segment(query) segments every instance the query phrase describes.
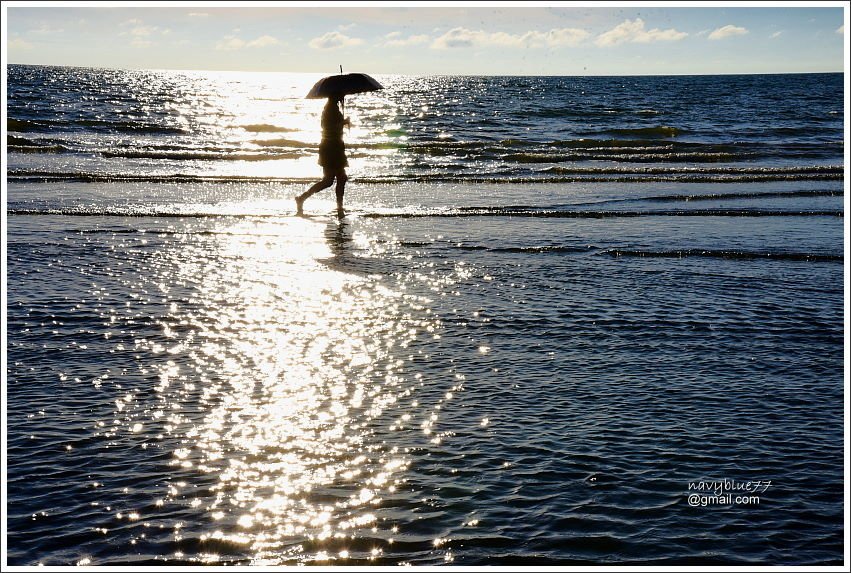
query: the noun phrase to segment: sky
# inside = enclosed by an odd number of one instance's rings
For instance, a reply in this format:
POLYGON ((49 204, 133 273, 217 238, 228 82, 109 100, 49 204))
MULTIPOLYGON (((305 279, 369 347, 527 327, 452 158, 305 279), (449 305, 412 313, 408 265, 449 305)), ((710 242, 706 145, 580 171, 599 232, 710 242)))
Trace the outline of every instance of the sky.
POLYGON ((342 64, 344 71, 389 74, 552 75, 608 75, 835 72, 844 70, 845 14, 841 2, 813 6, 694 4, 643 6, 632 3, 551 3, 546 5, 483 3, 460 6, 456 3, 333 4, 329 3, 195 3, 141 4, 84 5, 5 2, 6 63, 142 69, 217 70, 335 73, 342 64))

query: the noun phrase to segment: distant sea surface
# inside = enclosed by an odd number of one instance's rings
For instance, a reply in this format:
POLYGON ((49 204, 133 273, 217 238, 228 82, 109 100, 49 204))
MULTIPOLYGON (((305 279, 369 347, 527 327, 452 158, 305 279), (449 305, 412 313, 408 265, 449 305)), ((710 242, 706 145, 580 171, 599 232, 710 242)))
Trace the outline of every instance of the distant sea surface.
POLYGON ((307 200, 305 217, 294 217, 294 197, 322 175, 317 160, 322 102, 303 98, 320 75, 113 70, 9 65, 6 137, 8 561, 10 565, 234 564, 437 565, 814 565, 843 563, 843 435, 844 101, 843 74, 631 77, 504 77, 376 76, 385 90, 347 97, 349 176, 345 218, 336 217, 332 189, 307 200))

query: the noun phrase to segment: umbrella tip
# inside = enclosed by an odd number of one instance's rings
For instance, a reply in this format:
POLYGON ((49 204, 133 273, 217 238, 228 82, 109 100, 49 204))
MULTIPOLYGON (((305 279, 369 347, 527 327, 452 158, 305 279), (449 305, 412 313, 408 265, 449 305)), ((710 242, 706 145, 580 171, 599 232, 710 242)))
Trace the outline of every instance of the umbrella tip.
POLYGON ((340 74, 343 74, 343 69, 342 65, 338 66, 340 67, 340 74))

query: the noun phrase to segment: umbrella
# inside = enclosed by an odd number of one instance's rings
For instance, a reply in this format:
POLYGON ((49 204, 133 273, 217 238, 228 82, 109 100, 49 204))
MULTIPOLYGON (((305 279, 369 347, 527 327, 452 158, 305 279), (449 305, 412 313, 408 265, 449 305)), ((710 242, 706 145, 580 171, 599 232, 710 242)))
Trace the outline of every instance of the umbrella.
POLYGON ((374 79, 367 74, 357 73, 341 74, 325 77, 317 82, 306 96, 309 99, 316 99, 381 90, 383 87, 374 79))

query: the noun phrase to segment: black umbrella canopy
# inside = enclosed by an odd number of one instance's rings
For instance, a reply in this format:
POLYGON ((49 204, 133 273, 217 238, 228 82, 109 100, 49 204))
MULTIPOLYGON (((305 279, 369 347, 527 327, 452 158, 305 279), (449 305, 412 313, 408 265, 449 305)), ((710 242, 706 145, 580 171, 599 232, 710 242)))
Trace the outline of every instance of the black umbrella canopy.
POLYGON ((350 73, 348 74, 340 74, 326 77, 318 81, 306 96, 309 99, 317 99, 361 93, 380 90, 384 88, 375 79, 366 74, 358 73, 350 73))

